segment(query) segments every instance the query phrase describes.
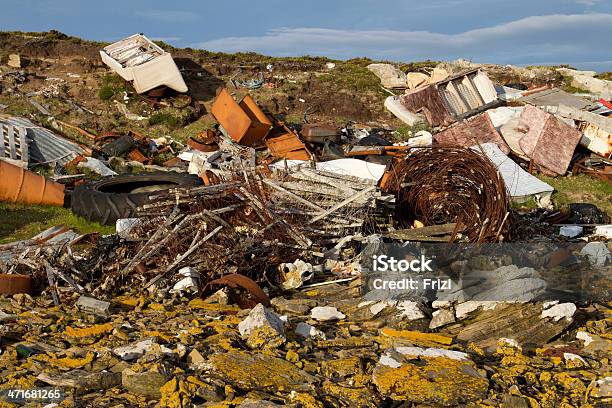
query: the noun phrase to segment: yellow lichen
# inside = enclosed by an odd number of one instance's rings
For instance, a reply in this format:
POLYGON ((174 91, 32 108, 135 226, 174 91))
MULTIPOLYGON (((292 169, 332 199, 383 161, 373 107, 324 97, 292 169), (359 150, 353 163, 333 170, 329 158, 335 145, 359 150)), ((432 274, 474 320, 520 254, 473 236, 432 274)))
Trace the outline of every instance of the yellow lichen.
POLYGON ((91 337, 96 336, 110 332, 114 329, 111 323, 105 323, 107 324, 94 325, 89 327, 81 328, 74 328, 67 326, 64 332, 67 336, 75 338, 91 337))
POLYGON ((412 343, 428 347, 444 346, 448 346, 452 344, 454 338, 434 333, 425 333, 416 331, 404 330, 397 330, 389 328, 384 328, 380 331, 382 335, 396 339, 408 341, 412 343))

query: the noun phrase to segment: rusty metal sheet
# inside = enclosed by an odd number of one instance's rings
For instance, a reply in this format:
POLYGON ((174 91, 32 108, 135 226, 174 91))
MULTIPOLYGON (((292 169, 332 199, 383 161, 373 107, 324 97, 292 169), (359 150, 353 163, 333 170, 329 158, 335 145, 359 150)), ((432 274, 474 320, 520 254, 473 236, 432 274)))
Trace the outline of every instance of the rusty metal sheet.
POLYGON ((582 136, 581 132, 574 128, 560 121, 555 117, 532 105, 526 105, 521 116, 522 122, 529 126, 529 130, 519 142, 521 149, 532 159, 533 163, 539 165, 552 172, 559 175, 563 175, 567 171, 575 150, 582 136))
POLYGON ((279 136, 266 139, 266 144, 273 156, 279 158, 283 158, 297 160, 310 160, 311 156, 309 152, 304 144, 295 133, 289 132, 279 136))
POLYGON ((443 145, 469 147, 480 144, 489 143, 494 143, 506 154, 510 154, 510 148, 495 128, 488 114, 484 113, 479 115, 458 123, 433 136, 435 142, 443 145))

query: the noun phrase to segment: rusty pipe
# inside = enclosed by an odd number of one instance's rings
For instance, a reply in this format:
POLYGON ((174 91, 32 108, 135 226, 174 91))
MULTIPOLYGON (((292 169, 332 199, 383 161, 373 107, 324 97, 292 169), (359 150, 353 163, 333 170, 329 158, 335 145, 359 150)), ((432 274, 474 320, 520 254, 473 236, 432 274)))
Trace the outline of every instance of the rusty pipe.
POLYGON ((65 197, 64 186, 61 184, 47 179, 35 173, 4 161, 0 159, 0 201, 25 204, 63 206, 65 197))

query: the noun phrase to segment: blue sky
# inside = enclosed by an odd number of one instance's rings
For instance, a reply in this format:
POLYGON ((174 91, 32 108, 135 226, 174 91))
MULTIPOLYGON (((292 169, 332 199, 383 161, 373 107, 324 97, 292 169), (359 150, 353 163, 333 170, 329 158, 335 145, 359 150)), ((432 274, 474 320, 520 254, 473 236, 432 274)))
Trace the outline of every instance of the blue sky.
POLYGON ((545 64, 568 63, 583 69, 612 70, 612 0, 311 0, 296 2, 285 0, 238 0, 228 1, 184 0, 180 1, 102 0, 95 2, 80 0, 2 0, 0 30, 44 31, 54 29, 86 39, 112 41, 140 31, 154 39, 161 39, 178 47, 202 48, 217 51, 253 51, 276 56, 319 55, 342 59, 362 56, 397 61, 413 61, 427 59, 453 60, 457 58, 504 64, 545 64))

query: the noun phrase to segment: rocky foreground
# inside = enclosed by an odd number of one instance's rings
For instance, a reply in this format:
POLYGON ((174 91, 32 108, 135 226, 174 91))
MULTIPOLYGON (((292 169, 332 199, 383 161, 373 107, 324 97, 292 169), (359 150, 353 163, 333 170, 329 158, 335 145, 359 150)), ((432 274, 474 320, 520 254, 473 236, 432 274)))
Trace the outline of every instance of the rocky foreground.
MULTIPOLYGON (((188 299, 177 295, 155 298, 121 296, 110 302, 77 303, 81 306, 55 308, 50 300, 20 295, 0 300, 1 321, 0 388, 58 387, 64 390, 66 399, 45 406, 92 407, 203 407, 226 406, 248 407, 397 406, 605 407, 612 401, 610 307, 602 305, 582 307, 571 304, 468 302, 461 307, 431 311, 421 311, 414 302, 364 302, 359 297, 358 280, 347 286, 333 283, 272 299, 270 307, 260 305, 248 310, 229 303, 221 290, 210 299, 188 299)), ((39 402, 30 402, 24 406, 44 406, 39 402)))

